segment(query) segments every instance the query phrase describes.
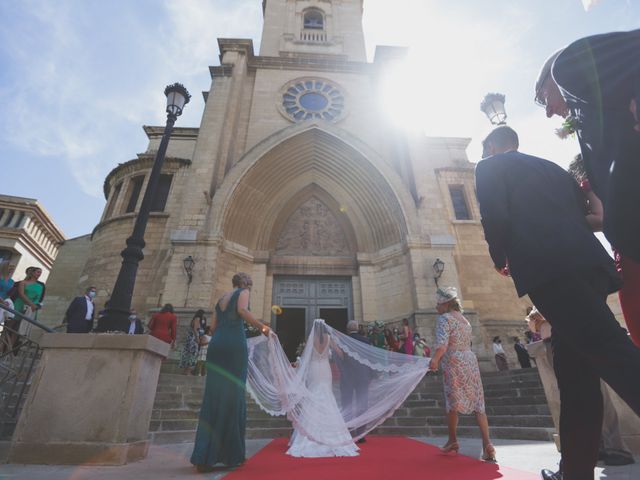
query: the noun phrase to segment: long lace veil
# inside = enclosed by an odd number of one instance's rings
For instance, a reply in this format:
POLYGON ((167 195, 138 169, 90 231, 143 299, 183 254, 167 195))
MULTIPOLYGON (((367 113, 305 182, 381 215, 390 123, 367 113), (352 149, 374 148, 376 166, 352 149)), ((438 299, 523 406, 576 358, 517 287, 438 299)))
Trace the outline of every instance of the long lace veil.
POLYGON ((296 429, 318 443, 331 446, 339 446, 360 438, 378 426, 402 404, 428 370, 429 359, 392 352, 366 344, 340 332, 325 324, 324 320, 316 319, 296 368, 292 367, 274 332, 268 337, 261 336, 249 339, 249 355, 247 385, 249 392, 261 408, 271 415, 286 415, 296 429), (346 426, 352 438, 346 439, 331 430, 346 426), (334 418, 336 406, 327 401, 326 392, 332 393, 342 420, 334 418))

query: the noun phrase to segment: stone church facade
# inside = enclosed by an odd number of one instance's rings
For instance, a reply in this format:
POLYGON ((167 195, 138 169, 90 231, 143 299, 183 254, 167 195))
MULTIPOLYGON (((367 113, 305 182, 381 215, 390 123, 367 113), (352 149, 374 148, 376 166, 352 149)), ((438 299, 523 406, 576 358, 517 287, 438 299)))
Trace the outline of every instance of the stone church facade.
MULTIPOLYGON (((362 24, 362 0, 263 0, 264 24, 259 55, 254 52, 251 39, 219 39, 221 66, 210 67, 212 86, 204 95, 205 107, 200 128, 175 128, 146 234, 145 258, 139 268, 133 305, 139 312, 149 312, 168 302, 179 310, 181 324, 186 324, 196 308, 211 311, 220 295, 231 287, 231 276, 241 270, 253 276, 252 311, 273 325, 284 341, 297 343, 314 318, 321 317, 340 327, 349 318, 364 323, 380 320, 396 326, 405 317, 433 344, 436 285, 432 266, 437 258, 446 264, 439 285, 457 285, 474 328, 474 346, 488 367, 491 336, 522 335, 527 301, 518 299, 510 280, 496 275, 485 244, 474 189, 474 167, 465 154, 468 138, 440 138, 409 134, 395 129, 377 103, 379 79, 406 51, 400 48, 378 47, 374 62, 367 62, 362 24), (182 263, 187 255, 196 260, 191 284, 182 263)), ((120 253, 131 230, 164 128, 144 127, 150 141, 147 151, 113 169, 103 184, 107 203, 101 221, 93 230, 84 264, 58 283, 68 285, 68 298, 58 298, 61 306, 89 284, 99 286, 99 308, 109 294, 121 265, 120 253)))

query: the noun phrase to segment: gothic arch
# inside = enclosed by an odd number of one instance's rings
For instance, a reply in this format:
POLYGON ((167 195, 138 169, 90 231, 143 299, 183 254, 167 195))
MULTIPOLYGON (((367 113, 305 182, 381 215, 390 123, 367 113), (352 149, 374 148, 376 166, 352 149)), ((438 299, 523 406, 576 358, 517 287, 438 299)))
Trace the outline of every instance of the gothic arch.
POLYGON ((337 205, 349 226, 359 252, 374 252, 406 240, 416 222, 415 207, 408 192, 395 173, 373 151, 363 152, 367 147, 334 126, 311 124, 292 126, 269 137, 252 148, 228 174, 213 200, 213 230, 221 233, 225 239, 253 250, 268 250, 273 248, 274 237, 287 211, 299 205, 295 199, 310 189, 323 192, 337 205))

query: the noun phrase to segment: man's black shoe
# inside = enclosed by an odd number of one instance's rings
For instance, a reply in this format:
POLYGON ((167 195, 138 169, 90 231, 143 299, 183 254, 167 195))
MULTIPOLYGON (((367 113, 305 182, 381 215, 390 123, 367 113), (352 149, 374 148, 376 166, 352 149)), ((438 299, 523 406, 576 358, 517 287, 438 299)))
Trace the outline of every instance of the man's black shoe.
POLYGON ((562 480, 562 476, 563 477, 561 472, 554 472, 548 469, 543 469, 541 472, 541 476, 543 480, 562 480))

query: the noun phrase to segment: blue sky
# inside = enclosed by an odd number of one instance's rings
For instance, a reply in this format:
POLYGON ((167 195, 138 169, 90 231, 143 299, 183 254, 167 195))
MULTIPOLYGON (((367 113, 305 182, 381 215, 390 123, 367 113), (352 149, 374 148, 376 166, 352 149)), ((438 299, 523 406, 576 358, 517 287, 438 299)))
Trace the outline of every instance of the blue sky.
MULTIPOLYGON (((210 89, 208 66, 218 64, 217 37, 252 38, 258 52, 262 25, 261 0, 0 0, 0 104, 4 108, 0 122, 2 181, 0 193, 38 199, 69 238, 91 232, 104 209, 103 179, 116 164, 128 161, 147 148, 142 125, 164 125, 164 85, 178 81, 184 83, 194 96, 177 126, 198 126, 204 105, 200 91, 210 89)), ((388 94, 402 107, 395 111, 427 134, 473 137, 467 154, 474 162, 480 153, 479 141, 490 127, 478 107, 485 93, 496 90, 507 95, 508 123, 519 131, 523 151, 547 157, 565 166, 577 148, 575 139, 560 141, 552 133, 561 121, 545 119, 543 112, 533 104, 532 86, 540 66, 549 53, 584 35, 640 27, 640 2, 632 0, 601 0, 587 13, 579 0, 365 0, 364 26, 370 60, 377 45, 410 45, 414 64, 406 78, 388 94)))

